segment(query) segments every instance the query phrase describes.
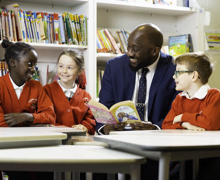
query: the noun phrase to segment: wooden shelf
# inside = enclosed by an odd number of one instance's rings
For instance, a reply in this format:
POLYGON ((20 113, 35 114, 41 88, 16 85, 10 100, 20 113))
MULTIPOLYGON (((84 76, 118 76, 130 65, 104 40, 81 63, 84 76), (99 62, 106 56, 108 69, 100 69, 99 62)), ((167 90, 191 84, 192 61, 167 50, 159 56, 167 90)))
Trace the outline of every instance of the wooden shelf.
POLYGON ((149 4, 144 2, 140 3, 136 2, 130 2, 114 1, 110 1, 104 0, 106 1, 101 0, 97 0, 97 5, 98 9, 117 11, 135 12, 140 13, 156 14, 160 14, 176 16, 182 15, 189 14, 196 12, 196 9, 194 8, 183 7, 177 6, 165 6, 161 5, 149 4))

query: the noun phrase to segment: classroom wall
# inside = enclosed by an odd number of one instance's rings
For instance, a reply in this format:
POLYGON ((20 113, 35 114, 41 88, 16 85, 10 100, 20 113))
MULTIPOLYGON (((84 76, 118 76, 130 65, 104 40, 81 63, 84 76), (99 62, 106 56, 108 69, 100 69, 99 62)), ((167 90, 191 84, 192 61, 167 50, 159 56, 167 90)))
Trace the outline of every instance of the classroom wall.
MULTIPOLYGON (((201 8, 204 8, 205 11, 207 11, 211 12, 211 17, 210 24, 209 26, 205 26, 205 30, 211 29, 218 30, 220 31, 220 24, 219 13, 220 1, 218 0, 197 0, 197 1, 201 8)), ((215 66, 215 69, 211 77, 210 76, 209 84, 212 88, 216 88, 220 89, 220 50, 218 50, 214 52, 206 51, 206 53, 211 59, 215 66)))

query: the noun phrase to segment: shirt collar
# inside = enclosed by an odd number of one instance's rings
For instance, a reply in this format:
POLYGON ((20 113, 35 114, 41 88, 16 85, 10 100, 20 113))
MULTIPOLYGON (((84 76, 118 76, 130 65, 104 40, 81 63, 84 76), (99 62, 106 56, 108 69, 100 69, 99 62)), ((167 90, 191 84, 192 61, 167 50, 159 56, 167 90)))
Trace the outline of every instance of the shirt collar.
MULTIPOLYGON (((149 72, 154 72, 156 69, 156 67, 158 63, 160 56, 160 52, 157 59, 153 64, 150 64, 152 65, 145 67, 149 69, 149 72)), ((138 74, 141 74, 142 70, 142 68, 138 70, 138 74)))
POLYGON ((64 93, 68 91, 70 91, 74 94, 75 94, 77 87, 76 83, 73 88, 69 89, 64 88, 61 84, 59 79, 58 81, 57 81, 64 93))
POLYGON ((17 89, 21 89, 22 90, 25 84, 25 83, 21 86, 17 86, 11 78, 11 77, 9 73, 9 77, 14 89, 16 90, 17 89))
POLYGON ((206 85, 201 86, 199 90, 191 97, 189 97, 188 93, 185 91, 184 90, 180 96, 184 96, 189 99, 196 99, 194 98, 200 99, 204 99, 205 98, 207 94, 210 89, 210 86, 208 84, 204 84, 206 85))

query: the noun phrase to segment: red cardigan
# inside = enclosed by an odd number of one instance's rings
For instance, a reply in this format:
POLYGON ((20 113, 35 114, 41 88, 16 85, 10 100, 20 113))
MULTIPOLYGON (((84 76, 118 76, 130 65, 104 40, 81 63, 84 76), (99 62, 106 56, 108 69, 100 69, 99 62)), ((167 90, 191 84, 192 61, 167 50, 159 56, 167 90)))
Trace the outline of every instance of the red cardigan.
MULTIPOLYGON (((18 113, 27 112, 33 114, 34 118, 34 120, 33 124, 37 123, 54 124, 55 124, 55 120, 56 116, 54 112, 53 105, 51 101, 44 91, 42 86, 39 81, 31 80, 27 82, 26 82, 24 86, 19 99, 18 99, 15 91, 9 77, 9 73, 2 77, 0 77, 0 127, 6 127, 8 126, 4 119, 4 114, 13 113, 18 113)), ((22 126, 22 122, 21 124, 15 125, 18 126, 22 126)))
POLYGON ((53 102, 56 115, 57 119, 56 120, 56 125, 64 125, 70 127, 77 124, 81 124, 85 126, 88 130, 89 134, 94 134, 95 132, 95 127, 96 123, 93 115, 87 104, 91 98, 91 97, 88 92, 78 87, 77 88, 76 92, 70 101, 68 101, 60 86, 57 81, 55 81, 50 84, 45 85, 44 88, 46 92, 52 101, 53 102))
POLYGON ((217 89, 210 89, 207 94, 205 98, 201 100, 196 98, 197 99, 189 99, 184 96, 181 96, 180 97, 181 93, 177 95, 176 99, 173 101, 171 110, 170 110, 162 124, 162 129, 184 129, 181 125, 182 122, 188 122, 192 125, 193 125, 204 128, 207 130, 219 130, 220 128, 220 91, 217 89), (181 117, 181 122, 175 123, 173 124, 174 117, 181 114, 183 114, 182 119, 181 117))

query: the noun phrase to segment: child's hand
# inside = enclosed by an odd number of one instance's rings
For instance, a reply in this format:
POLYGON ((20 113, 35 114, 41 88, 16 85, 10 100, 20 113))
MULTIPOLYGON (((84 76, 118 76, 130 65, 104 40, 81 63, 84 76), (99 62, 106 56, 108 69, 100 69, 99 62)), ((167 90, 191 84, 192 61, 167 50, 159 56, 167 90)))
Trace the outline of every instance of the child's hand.
POLYGON ((183 114, 179 114, 181 115, 176 116, 173 121, 173 124, 179 122, 181 122, 181 118, 183 114))
POLYGON ((88 130, 84 125, 78 124, 79 125, 74 125, 71 127, 79 130, 86 131, 86 135, 88 136, 89 135, 88 130))
POLYGON ((10 127, 23 122, 30 121, 28 122, 33 122, 34 120, 34 116, 32 114, 28 113, 8 113, 10 114, 5 114, 4 117, 4 119, 6 122, 10 127))
POLYGON ((192 125, 188 122, 184 122, 182 123, 182 127, 183 127, 189 130, 201 131, 205 131, 205 129, 197 126, 192 125))

